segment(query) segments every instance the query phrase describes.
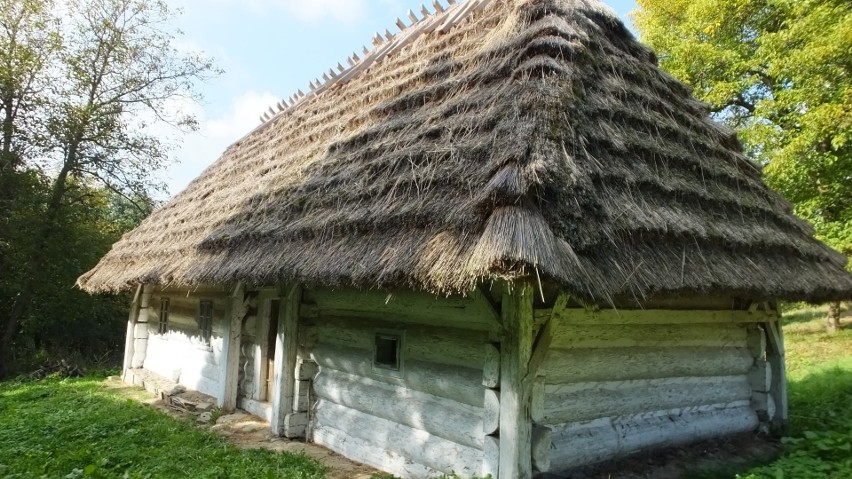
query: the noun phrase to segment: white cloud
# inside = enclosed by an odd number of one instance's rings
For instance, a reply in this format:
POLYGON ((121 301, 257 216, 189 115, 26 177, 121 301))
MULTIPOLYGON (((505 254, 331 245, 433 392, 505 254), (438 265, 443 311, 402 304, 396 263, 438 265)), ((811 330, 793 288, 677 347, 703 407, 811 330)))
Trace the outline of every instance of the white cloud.
POLYGON ((227 147, 260 124, 259 118, 261 113, 277 102, 279 98, 268 92, 261 93, 251 90, 233 99, 229 107, 218 117, 208 117, 200 105, 192 103, 177 105, 182 111, 194 113, 199 121, 199 131, 184 136, 180 139, 178 147, 172 155, 178 161, 166 170, 166 181, 171 195, 178 193, 193 179, 199 175, 204 169, 218 159, 227 147))

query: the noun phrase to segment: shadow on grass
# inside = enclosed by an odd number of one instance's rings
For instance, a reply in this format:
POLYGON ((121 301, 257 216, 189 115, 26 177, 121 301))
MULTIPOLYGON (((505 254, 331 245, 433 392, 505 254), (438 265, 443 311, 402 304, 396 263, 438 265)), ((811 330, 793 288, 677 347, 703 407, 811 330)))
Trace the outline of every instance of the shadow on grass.
POLYGON ((126 478, 279 478, 320 479, 325 477, 325 468, 318 462, 303 455, 262 450, 240 450, 215 434, 198 428, 189 421, 172 418, 129 399, 122 398, 102 387, 102 378, 92 378, 71 380, 50 379, 37 382, 0 384, 0 477, 11 478, 52 477, 126 478))

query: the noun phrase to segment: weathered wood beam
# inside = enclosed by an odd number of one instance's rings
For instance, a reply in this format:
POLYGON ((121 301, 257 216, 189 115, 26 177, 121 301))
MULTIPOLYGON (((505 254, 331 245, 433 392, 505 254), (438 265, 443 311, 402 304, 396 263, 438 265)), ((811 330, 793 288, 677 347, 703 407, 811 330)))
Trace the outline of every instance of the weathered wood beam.
POLYGON ((131 302, 127 325, 125 346, 123 362, 123 370, 131 369, 133 360, 135 337, 135 329, 140 309, 139 301, 143 287, 140 283, 137 288, 133 298, 131 302))
POLYGON ((600 381, 539 386, 543 391, 536 391, 544 400, 533 401, 531 415, 536 424, 549 425, 587 421, 602 417, 614 417, 645 413, 650 411, 692 407, 710 404, 725 404, 748 401, 753 397, 747 376, 734 376, 688 377, 675 377, 656 379, 616 381, 600 381))
POLYGON ((611 309, 595 311, 584 309, 565 309, 556 313, 556 317, 565 324, 613 325, 648 324, 689 324, 712 323, 736 323, 765 322, 771 317, 762 312, 752 312, 741 310, 620 310, 611 309))
POLYGON ((553 340, 554 326, 556 322, 555 317, 564 310, 568 302, 568 294, 562 293, 557 298, 551 313, 551 317, 545 322, 538 332, 534 343, 525 381, 531 381, 536 375, 540 367, 543 362, 553 340))
POLYGON ((775 412, 771 426, 775 433, 781 433, 786 425, 788 417, 788 404, 785 357, 785 351, 783 333, 779 318, 764 325, 767 335, 767 347, 766 356, 771 369, 772 381, 772 385, 771 396, 775 405, 775 412))
POLYGON ((532 463, 536 470, 540 472, 546 472, 550 471, 551 465, 552 431, 550 428, 541 426, 534 426, 532 431, 531 446, 532 463))
POLYGON ((429 433, 469 447, 483 448, 483 424, 485 415, 483 409, 463 404, 453 400, 417 391, 382 381, 344 373, 336 370, 323 368, 322 372, 316 376, 313 387, 318 398, 373 416, 429 433))
POLYGON ((242 321, 248 310, 243 282, 238 282, 231 296, 231 309, 228 328, 224 339, 223 350, 225 355, 223 373, 221 382, 223 386, 220 401, 221 408, 227 412, 233 412, 237 406, 240 349, 242 336, 242 321))
POLYGON ((512 288, 503 295, 502 306, 503 339, 501 344, 500 426, 499 439, 500 452, 499 479, 530 479, 532 475, 531 453, 530 448, 532 427, 529 411, 529 403, 531 392, 524 387, 533 345, 533 288, 528 281, 521 281, 513 284, 512 288))
POLYGON ((489 343, 485 345, 485 349, 483 369, 483 379, 482 383, 485 388, 496 388, 499 386, 500 370, 500 350, 493 344, 489 343))
MULTIPOLYGON (((373 451, 362 450, 356 455, 348 455, 371 464, 370 458, 377 456, 385 458, 376 466, 381 467, 388 467, 387 459, 391 452, 397 453, 407 461, 422 465, 445 474, 456 473, 466 477, 478 474, 479 470, 471 470, 474 466, 478 469, 483 459, 483 449, 463 445, 442 437, 417 429, 321 399, 317 406, 315 437, 322 440, 322 431, 335 430, 341 431, 349 438, 367 442, 373 451)), ((417 477, 437 477, 436 473, 414 476, 417 477)))
POLYGON ((483 407, 482 370, 472 368, 453 366, 418 360, 407 360, 401 377, 392 376, 375 372, 372 367, 372 351, 319 342, 311 351, 312 357, 322 369, 334 369, 355 375, 377 379, 413 390, 427 393, 477 407, 483 407))
POLYGON ((134 327, 134 337, 133 358, 129 367, 135 369, 142 368, 146 359, 147 355, 148 338, 149 334, 148 329, 148 322, 153 313, 151 310, 152 285, 144 285, 139 300, 139 310, 134 327))
POLYGON ((295 373, 298 343, 298 322, 302 293, 301 285, 295 283, 287 286, 280 308, 274 363, 277 369, 274 376, 272 399, 272 417, 271 426, 273 434, 289 437, 297 437, 300 431, 287 429, 287 415, 294 413, 293 408, 295 388, 295 373))

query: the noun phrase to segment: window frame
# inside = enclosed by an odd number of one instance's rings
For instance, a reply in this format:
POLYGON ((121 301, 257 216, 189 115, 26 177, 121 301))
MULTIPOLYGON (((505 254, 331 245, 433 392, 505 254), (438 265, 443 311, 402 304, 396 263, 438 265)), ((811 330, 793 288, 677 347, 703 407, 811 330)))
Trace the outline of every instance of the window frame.
POLYGON ((404 352, 405 336, 404 331, 394 330, 381 330, 374 330, 371 361, 372 363, 372 370, 377 373, 392 376, 402 376, 404 369, 404 352), (379 341, 382 339, 392 339, 396 341, 395 359, 396 359, 395 365, 385 362, 378 362, 379 349, 379 341))
POLYGON ((214 308, 212 300, 200 300, 199 303, 198 326, 200 335, 205 344, 210 345, 212 337, 213 325, 214 308))
POLYGON ((170 307, 170 299, 166 297, 162 297, 160 301, 160 311, 158 321, 158 334, 164 335, 168 332, 168 328, 170 307))

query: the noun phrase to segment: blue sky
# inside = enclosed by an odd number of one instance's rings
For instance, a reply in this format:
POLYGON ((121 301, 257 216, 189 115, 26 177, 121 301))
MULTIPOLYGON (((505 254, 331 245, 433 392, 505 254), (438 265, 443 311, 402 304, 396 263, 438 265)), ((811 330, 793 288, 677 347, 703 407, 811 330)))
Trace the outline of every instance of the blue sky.
MULTIPOLYGON (((168 0, 170 5, 184 10, 174 25, 184 33, 178 40, 179 48, 202 52, 214 58, 225 74, 198 87, 206 99, 201 105, 179 104, 175 107, 194 110, 200 121, 199 132, 177 137, 174 131, 163 128, 161 134, 172 137, 177 145, 173 155, 176 162, 163 175, 171 194, 175 194, 219 156, 225 148, 259 124, 258 115, 279 100, 288 97, 299 88, 306 92, 308 82, 345 59, 354 51, 360 51, 362 45, 368 45, 374 32, 387 28, 394 32, 398 31, 394 24, 397 17, 407 20, 407 9, 419 11, 422 0, 254 0, 168 0)), ((611 0, 606 2, 629 24, 628 13, 636 7, 634 0, 611 0)))

